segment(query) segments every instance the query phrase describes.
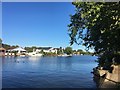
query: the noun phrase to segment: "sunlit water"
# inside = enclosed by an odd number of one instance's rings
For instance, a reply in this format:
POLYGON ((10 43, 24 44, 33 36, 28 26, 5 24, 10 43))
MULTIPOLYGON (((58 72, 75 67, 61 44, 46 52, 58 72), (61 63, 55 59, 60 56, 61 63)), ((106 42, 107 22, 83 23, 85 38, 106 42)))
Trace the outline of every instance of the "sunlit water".
POLYGON ((98 58, 96 56, 91 56, 85 55, 83 56, 62 57, 39 57, 41 58, 33 57, 6 57, 2 58, 2 83, 3 88, 96 88, 96 84, 93 80, 93 75, 91 72, 93 68, 97 66, 97 63, 94 61, 98 58))

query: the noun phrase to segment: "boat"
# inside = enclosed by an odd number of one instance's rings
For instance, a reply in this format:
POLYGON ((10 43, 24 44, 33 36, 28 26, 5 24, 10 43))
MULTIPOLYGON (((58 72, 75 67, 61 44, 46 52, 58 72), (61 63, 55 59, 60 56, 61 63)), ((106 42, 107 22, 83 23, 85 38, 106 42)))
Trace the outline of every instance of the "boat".
POLYGON ((42 54, 34 49, 33 48, 33 52, 26 53, 28 54, 26 55, 33 57, 33 56, 40 57, 42 56, 42 54))
POLYGON ((62 54, 64 55, 58 55, 62 57, 68 57, 73 55, 62 54))
POLYGON ((42 54, 34 52, 30 52, 32 53, 28 53, 28 56, 42 56, 42 54))
POLYGON ((26 55, 20 55, 20 57, 26 57, 26 55))

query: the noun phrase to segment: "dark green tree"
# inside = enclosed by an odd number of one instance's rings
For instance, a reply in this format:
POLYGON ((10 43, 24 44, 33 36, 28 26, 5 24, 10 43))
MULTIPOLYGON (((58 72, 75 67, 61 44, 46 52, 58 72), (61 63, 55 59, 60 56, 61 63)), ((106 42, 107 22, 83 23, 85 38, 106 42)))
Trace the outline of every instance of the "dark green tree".
POLYGON ((33 46, 31 47, 25 47, 25 51, 26 50, 29 52, 33 52, 34 48, 36 51, 37 47, 33 46))
POLYGON ((43 49, 39 52, 42 54, 44 54, 44 50, 43 49))
POLYGON ((66 53, 68 55, 72 54, 73 51, 71 47, 66 47, 64 51, 64 53, 66 53))
POLYGON ((82 49, 78 49, 77 52, 79 52, 81 54, 85 54, 85 53, 82 49))
POLYGON ((2 39, 0 37, 0 47, 2 47, 2 39))
POLYGON ((57 53, 58 55, 63 54, 63 50, 61 46, 58 50, 57 48, 57 53))
POLYGON ((71 15, 71 23, 67 26, 69 26, 69 35, 71 39, 70 43, 73 44, 73 43, 82 44, 88 48, 86 49, 94 48, 95 52, 95 54, 97 54, 99 55, 99 59, 98 61, 100 66, 103 66, 109 63, 109 65, 113 64, 113 60, 116 60, 115 63, 116 61, 117 65, 120 61, 120 60, 117 60, 116 59, 120 58, 120 53, 119 55, 120 49, 120 2, 73 2, 72 4, 75 6, 76 10, 75 14, 73 15, 71 15))
POLYGON ((13 49, 19 47, 18 45, 12 45, 12 46, 7 44, 3 44, 2 42, 2 47, 6 49, 6 50, 11 49, 13 49))

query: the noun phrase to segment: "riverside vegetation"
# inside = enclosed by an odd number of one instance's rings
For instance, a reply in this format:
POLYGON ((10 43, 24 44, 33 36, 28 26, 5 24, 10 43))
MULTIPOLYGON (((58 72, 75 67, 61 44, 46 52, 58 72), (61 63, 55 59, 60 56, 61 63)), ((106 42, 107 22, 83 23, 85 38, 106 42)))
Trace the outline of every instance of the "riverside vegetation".
MULTIPOLYGON (((82 44, 87 47, 86 49, 94 48, 95 52, 96 53, 93 53, 98 55, 98 66, 95 71, 102 70, 104 71, 105 70, 109 72, 103 74, 105 77, 106 79, 109 74, 109 79, 114 81, 114 77, 115 78, 114 74, 116 74, 117 74, 117 80, 115 80, 118 83, 120 83, 119 76, 120 78, 120 72, 118 72, 117 71, 120 71, 119 69, 120 61, 120 2, 77 2, 77 1, 72 3, 75 7, 76 11, 74 15, 71 15, 71 23, 68 25, 69 29, 69 35, 71 39, 71 46, 73 43, 82 44), (118 73, 115 73, 115 71, 117 72, 118 73), (110 72, 111 70, 111 74, 110 72)), ((107 81, 104 78, 104 82, 107 81)), ((110 85, 106 86, 110 88, 110 85)), ((104 85, 104 83, 103 82, 103 87, 104 85)), ((112 85, 111 86, 112 88, 112 85)))
MULTIPOLYGON (((85 55, 83 54, 87 55, 91 55, 94 53, 90 52, 81 50, 83 49, 73 50, 71 46, 70 48, 69 46, 63 49, 62 47, 58 48, 57 49, 57 53, 51 52, 44 52, 44 50, 42 49, 47 48, 51 48, 49 47, 39 47, 33 46, 31 47, 25 47, 25 50, 28 52, 33 52, 33 50, 41 49, 42 50, 38 53, 40 53, 44 56, 56 56, 65 54, 69 55, 73 55, 73 54, 77 55, 81 54, 85 55)), ((1 39, 0 38, 1 42, 1 47, 5 48, 7 50, 13 49, 19 47, 18 45, 13 45, 3 44, 1 39)), ((11 52, 14 53, 16 56, 17 51, 13 51, 15 52, 11 52)))

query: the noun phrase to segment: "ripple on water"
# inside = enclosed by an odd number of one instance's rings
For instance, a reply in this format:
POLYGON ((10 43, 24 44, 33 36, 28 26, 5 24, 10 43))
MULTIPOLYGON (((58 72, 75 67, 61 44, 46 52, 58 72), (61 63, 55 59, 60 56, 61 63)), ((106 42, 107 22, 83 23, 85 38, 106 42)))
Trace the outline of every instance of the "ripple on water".
POLYGON ((98 57, 86 56, 74 56, 69 58, 65 57, 59 58, 61 57, 45 57, 37 58, 37 60, 26 58, 20 58, 22 57, 16 58, 4 58, 3 63, 3 87, 22 88, 28 88, 26 87, 33 88, 85 88, 89 87, 92 88, 96 88, 96 84, 94 83, 92 74, 90 73, 93 67, 97 65, 97 63, 93 61, 98 57), (15 60, 19 60, 19 63, 15 62, 15 60))

